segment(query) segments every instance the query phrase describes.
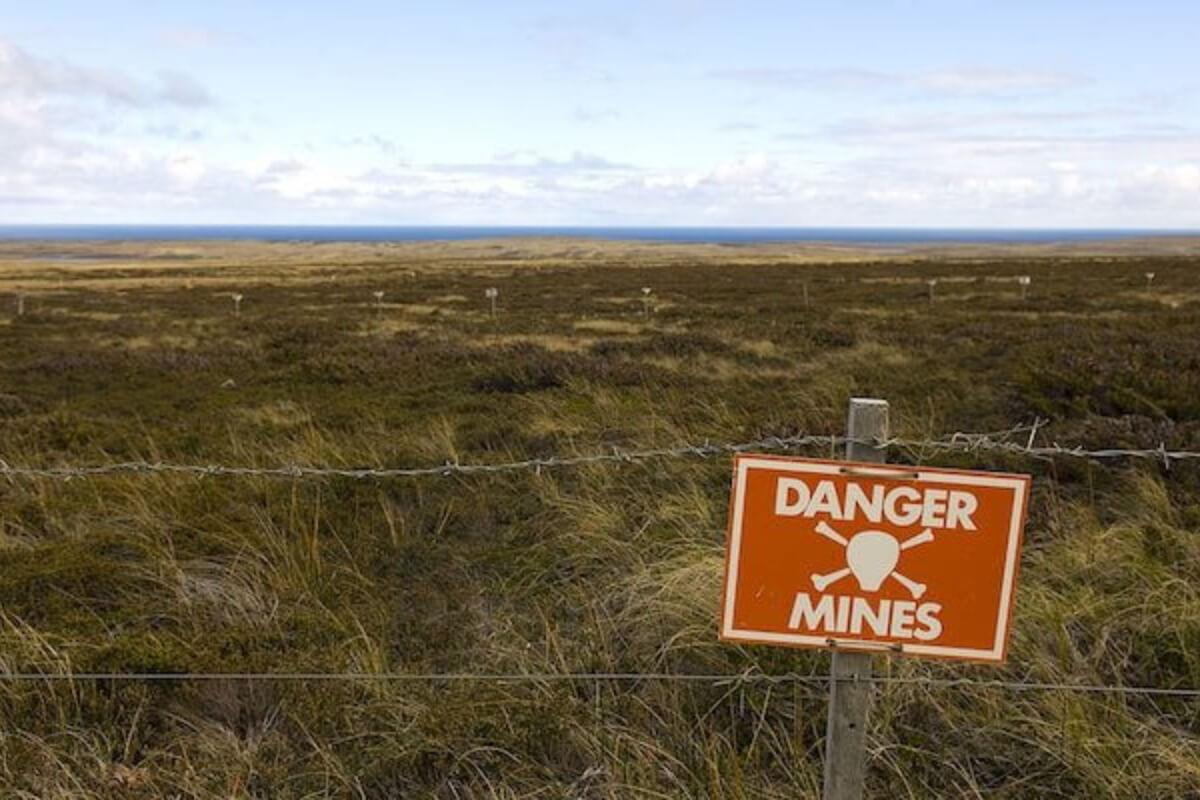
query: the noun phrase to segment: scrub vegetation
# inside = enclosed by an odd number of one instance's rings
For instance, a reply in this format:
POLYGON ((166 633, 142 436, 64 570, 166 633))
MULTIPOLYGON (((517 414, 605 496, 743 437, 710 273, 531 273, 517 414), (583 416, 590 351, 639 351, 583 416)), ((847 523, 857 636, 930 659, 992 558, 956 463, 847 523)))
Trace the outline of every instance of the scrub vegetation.
MULTIPOLYGON (((413 466, 484 462, 844 431, 847 398, 861 394, 891 401, 893 434, 921 438, 1049 420, 1038 442, 1200 450, 1200 257, 1188 242, 1094 253, 1055 248, 910 250, 672 247, 513 241, 439 246, 6 244, 0 251, 0 454, 11 465, 62 466, 136 460, 238 465, 413 466), (500 289, 495 319, 483 290, 500 289), (1015 277, 1033 276, 1024 301, 1015 277)), ((716 639, 731 459, 690 457, 496 474, 369 480, 124 474, 69 480, 19 478, 0 482, 0 670, 7 673, 160 672, 500 673, 825 673, 827 653, 719 643, 716 639)), ((827 692, 819 683, 451 680, 0 680, 0 796, 16 798, 819 798, 827 692)), ((1200 464, 928 453, 915 448, 891 452, 892 461, 1026 471, 1035 476, 1008 664, 1002 668, 878 657, 882 675, 1200 688, 1200 464)), ((1200 699, 892 682, 879 686, 870 720, 869 797, 1200 798, 1200 699)))

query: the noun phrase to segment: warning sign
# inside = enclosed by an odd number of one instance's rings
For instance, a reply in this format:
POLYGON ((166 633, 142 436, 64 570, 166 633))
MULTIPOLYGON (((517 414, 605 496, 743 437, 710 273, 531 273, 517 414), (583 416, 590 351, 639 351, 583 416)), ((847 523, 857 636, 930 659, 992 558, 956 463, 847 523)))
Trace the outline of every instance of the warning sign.
POLYGON ((798 646, 868 650, 890 649, 903 654, 996 662, 1004 661, 1030 481, 1029 476, 778 457, 737 455, 728 534, 721 639, 798 646))

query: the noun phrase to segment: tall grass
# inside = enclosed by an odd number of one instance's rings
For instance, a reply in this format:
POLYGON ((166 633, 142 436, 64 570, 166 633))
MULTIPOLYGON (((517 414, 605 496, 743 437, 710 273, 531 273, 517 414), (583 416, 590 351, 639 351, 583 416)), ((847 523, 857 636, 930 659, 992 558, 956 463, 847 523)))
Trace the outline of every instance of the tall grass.
MULTIPOLYGON (((428 797, 451 798, 818 798, 827 691, 821 685, 754 682, 373 680, 384 673, 825 672, 823 652, 722 644, 715 640, 730 462, 701 457, 504 474, 364 481, 124 475, 73 481, 21 480, 0 484, 0 672, 57 675, 94 671, 347 673, 361 680, 0 680, 0 795, 27 798, 428 797)), ((383 268, 328 288, 301 282, 258 286, 239 318, 166 281, 140 291, 161 313, 130 318, 126 302, 93 289, 68 293, 0 329, 0 456, 12 463, 61 464, 136 458, 247 464, 385 465, 485 461, 842 429, 846 397, 866 393, 891 399, 899 435, 994 429, 1048 415, 1058 441, 1200 448, 1194 342, 1200 331, 1200 297, 1170 309, 1088 277, 1143 268, 1135 262, 803 267, 817 305, 806 313, 795 300, 801 269, 791 265, 674 264, 643 269, 614 264, 517 270, 500 284, 507 312, 491 324, 479 310, 436 297, 475 296, 481 265, 383 268), (1036 275, 1028 303, 984 280, 940 282, 936 315, 920 304, 922 284, 849 281, 892 274, 988 275, 1004 270, 1036 275), (378 285, 394 303, 438 309, 403 312, 404 329, 362 329, 361 296, 378 285), (656 313, 644 320, 625 299, 639 285, 655 286, 656 313)), ((1032 470, 1036 480, 1008 666, 998 669, 879 657, 881 674, 1140 686, 1200 686, 1200 478, 1194 467, 939 455, 936 463, 1032 470)), ((1178 698, 881 682, 871 717, 868 793, 874 797, 1200 797, 1200 703, 1178 698)), ((1161 258, 1155 279, 1186 295, 1194 264, 1161 258)))

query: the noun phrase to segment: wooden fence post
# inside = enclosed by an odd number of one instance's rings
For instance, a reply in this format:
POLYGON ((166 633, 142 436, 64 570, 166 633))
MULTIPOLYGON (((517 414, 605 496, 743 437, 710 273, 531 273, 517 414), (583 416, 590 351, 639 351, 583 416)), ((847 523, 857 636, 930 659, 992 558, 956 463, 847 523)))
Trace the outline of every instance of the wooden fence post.
MULTIPOLYGON (((873 688, 872 673, 872 657, 870 653, 840 651, 835 648, 832 655, 830 695, 827 728, 823 791, 823 800, 861 800, 866 769, 865 751, 868 713, 873 688)), ((886 459, 886 448, 872 444, 873 440, 885 440, 888 435, 888 404, 885 400, 865 398, 851 398, 849 406, 846 459, 856 461, 883 463, 886 459)))

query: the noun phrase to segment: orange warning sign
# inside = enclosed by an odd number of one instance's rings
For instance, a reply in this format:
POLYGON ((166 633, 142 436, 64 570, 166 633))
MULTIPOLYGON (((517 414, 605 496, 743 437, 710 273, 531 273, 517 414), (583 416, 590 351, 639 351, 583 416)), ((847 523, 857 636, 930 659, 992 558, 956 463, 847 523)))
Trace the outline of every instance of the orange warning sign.
POLYGON ((995 662, 1004 660, 1031 478, 1023 475, 748 455, 736 456, 727 545, 721 639, 795 646, 893 651, 904 654, 995 662))

